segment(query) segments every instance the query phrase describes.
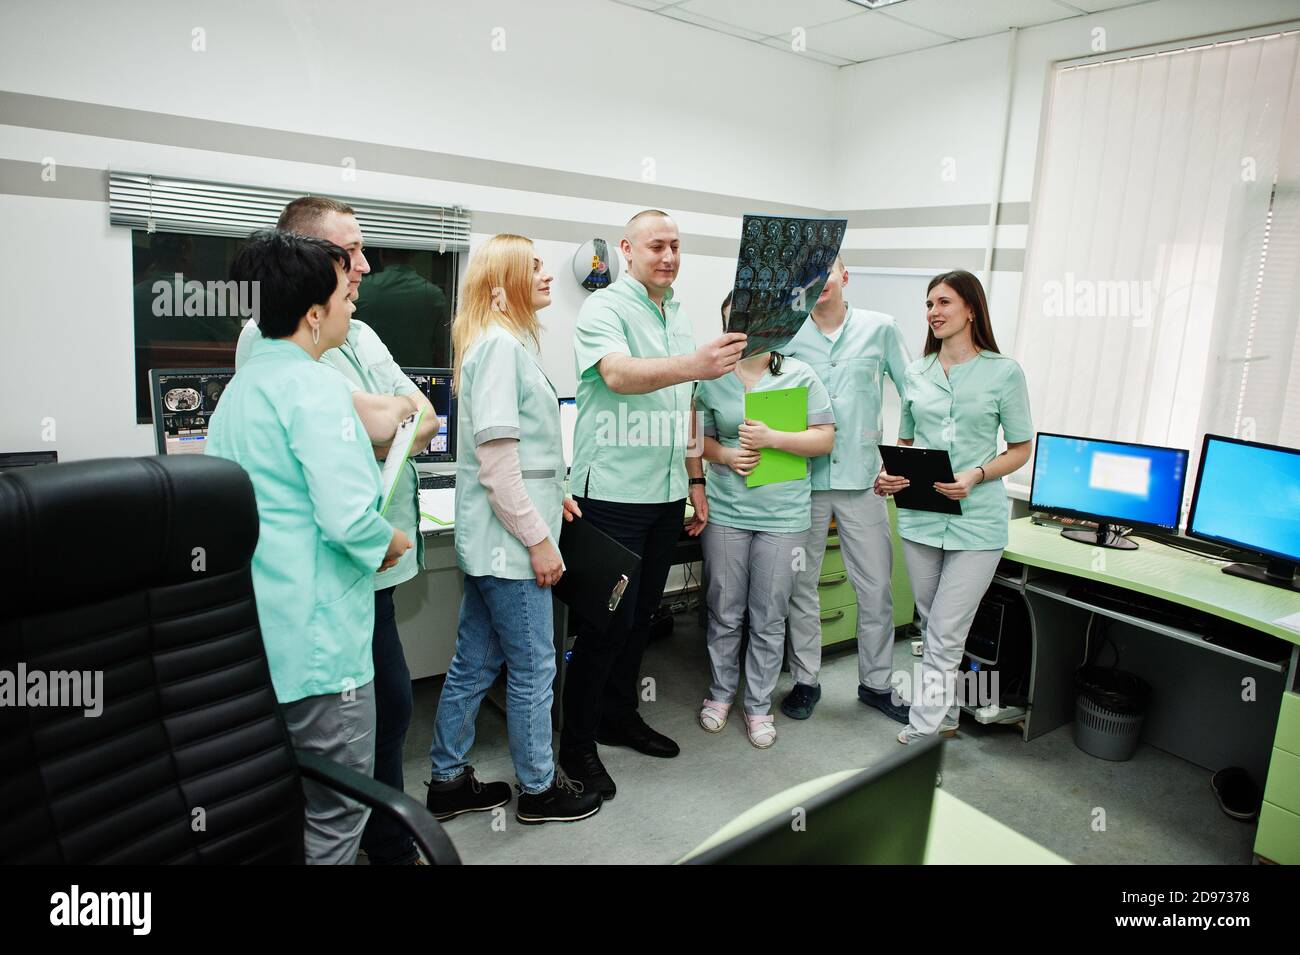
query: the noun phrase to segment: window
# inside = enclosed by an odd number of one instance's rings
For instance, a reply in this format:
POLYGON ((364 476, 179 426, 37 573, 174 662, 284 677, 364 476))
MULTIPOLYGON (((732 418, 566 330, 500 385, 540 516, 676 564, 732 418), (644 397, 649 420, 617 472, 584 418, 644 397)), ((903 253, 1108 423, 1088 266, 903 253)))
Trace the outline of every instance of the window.
POLYGON ((1295 446, 1300 431, 1300 301, 1296 280, 1300 257, 1300 33, 1293 32, 1060 67, 1055 72, 1029 240, 1016 353, 1026 370, 1037 429, 1196 450, 1205 432, 1295 446))
MULTIPOLYGON (((150 368, 233 367, 236 342, 254 303, 241 299, 234 283, 228 282, 231 263, 243 242, 242 238, 137 229, 132 231, 137 422, 152 423, 148 376, 150 368)), ((450 356, 450 326, 456 282, 456 254, 423 249, 401 249, 367 245, 366 254, 372 270, 362 281, 354 318, 368 323, 385 343, 399 365, 410 367, 448 367, 450 356)))

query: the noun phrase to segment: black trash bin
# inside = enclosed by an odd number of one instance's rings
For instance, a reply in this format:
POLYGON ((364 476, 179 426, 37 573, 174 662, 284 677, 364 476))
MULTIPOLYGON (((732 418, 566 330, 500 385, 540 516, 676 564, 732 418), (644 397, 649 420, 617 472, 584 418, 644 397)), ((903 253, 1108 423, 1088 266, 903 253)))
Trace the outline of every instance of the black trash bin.
POLYGON ((1136 750, 1151 691, 1149 684, 1135 675, 1115 668, 1083 667, 1076 672, 1075 683, 1077 695, 1074 741, 1081 750, 1097 757, 1114 761, 1128 760, 1136 750))

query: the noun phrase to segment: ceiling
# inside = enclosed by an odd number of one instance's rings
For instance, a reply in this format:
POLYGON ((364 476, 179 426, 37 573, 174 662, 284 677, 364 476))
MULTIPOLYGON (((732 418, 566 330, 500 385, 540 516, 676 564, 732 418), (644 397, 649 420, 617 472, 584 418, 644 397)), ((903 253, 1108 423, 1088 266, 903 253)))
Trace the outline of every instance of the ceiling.
POLYGON ((1001 32, 1014 27, 1029 27, 1131 5, 1147 0, 900 0, 872 9, 849 0, 610 0, 702 28, 759 43, 799 56, 808 56, 838 67, 1001 32), (806 49, 797 53, 792 46, 794 28, 802 28, 806 49))

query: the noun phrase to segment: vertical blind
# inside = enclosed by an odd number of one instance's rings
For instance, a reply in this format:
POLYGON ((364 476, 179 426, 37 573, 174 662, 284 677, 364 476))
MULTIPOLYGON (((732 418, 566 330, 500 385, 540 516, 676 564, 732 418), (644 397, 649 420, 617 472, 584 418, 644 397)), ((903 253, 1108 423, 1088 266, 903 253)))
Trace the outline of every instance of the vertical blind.
MULTIPOLYGON (((110 224, 132 228, 207 235, 244 236, 258 229, 273 227, 284 205, 303 193, 241 185, 201 181, 141 173, 109 172, 110 224)), ((381 247, 432 250, 442 252, 468 252, 471 214, 459 206, 432 206, 334 196, 353 208, 368 243, 381 247)))
POLYGON ((1300 136, 1300 34, 1292 32, 1056 69, 1027 255, 1015 354, 1026 370, 1037 430, 1187 448, 1196 456, 1204 432, 1300 446, 1300 136))

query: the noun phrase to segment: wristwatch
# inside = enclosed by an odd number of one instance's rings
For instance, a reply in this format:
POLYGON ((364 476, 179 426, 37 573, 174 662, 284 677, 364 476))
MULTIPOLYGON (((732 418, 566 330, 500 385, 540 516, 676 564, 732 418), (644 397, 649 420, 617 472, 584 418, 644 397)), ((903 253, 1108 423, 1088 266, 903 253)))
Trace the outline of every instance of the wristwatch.
POLYGON ((692 477, 688 479, 688 484, 692 486, 697 485, 706 485, 706 478, 702 477, 692 477))

